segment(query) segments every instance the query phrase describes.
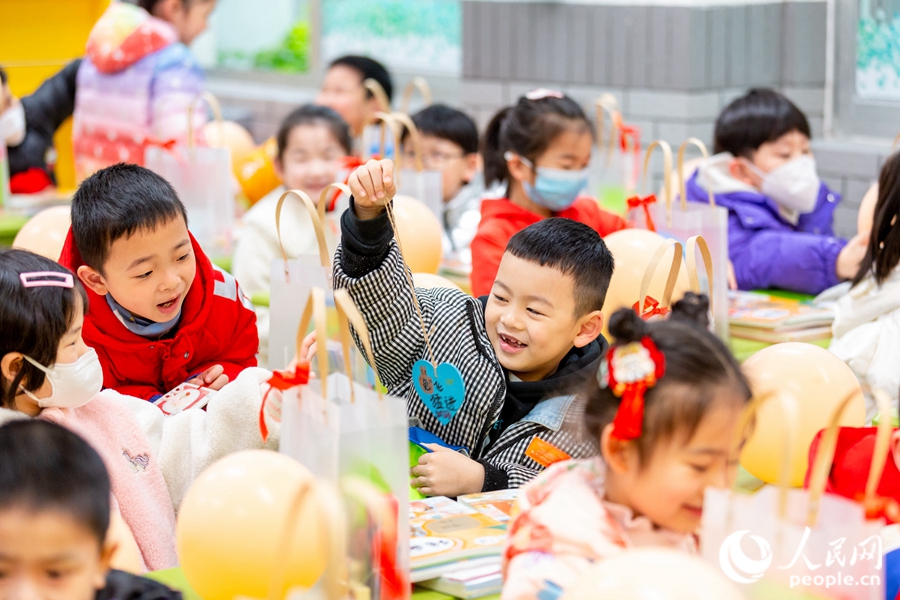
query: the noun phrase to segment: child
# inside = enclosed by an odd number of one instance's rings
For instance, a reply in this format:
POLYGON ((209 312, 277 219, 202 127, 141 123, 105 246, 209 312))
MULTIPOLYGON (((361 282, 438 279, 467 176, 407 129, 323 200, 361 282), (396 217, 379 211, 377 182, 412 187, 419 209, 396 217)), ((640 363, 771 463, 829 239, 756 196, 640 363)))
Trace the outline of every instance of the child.
POLYGON ((708 203, 708 188, 713 190, 717 204, 729 210, 729 252, 739 288, 745 290, 777 288, 809 294, 816 294, 854 276, 865 252, 866 236, 861 234, 848 242, 834 236, 831 220, 841 197, 819 180, 810 150, 810 127, 804 114, 783 95, 769 89, 754 89, 725 108, 715 125, 715 155, 691 177, 687 184, 687 196, 690 201, 708 203))
POLYGON ((170 185, 162 178, 141 166, 121 164, 103 169, 83 182, 72 201, 72 226, 59 262, 75 272, 88 290, 91 305, 85 323, 84 340, 98 351, 104 374, 104 386, 128 395, 152 400, 186 381, 217 390, 246 368, 255 366, 258 340, 253 309, 232 276, 213 266, 187 229, 186 210, 170 185))
POLYGON ((578 434, 584 399, 579 393, 596 386, 594 374, 606 347, 601 310, 613 269, 613 259, 600 237, 591 228, 568 219, 547 219, 522 230, 509 241, 490 297, 477 300, 456 289, 415 290, 422 313, 420 320, 384 204, 395 192, 392 161, 370 161, 350 175, 351 207, 342 217, 343 237, 335 258, 334 288, 346 288, 360 309, 370 329, 378 372, 392 394, 406 398, 409 415, 421 421, 421 426, 451 446, 464 447, 470 456, 433 446, 413 470, 414 484, 423 494, 448 496, 518 487, 554 461, 570 457, 587 457, 596 453, 596 443, 578 434), (418 395, 411 377, 415 361, 448 363, 460 371, 465 397, 447 401, 446 412, 418 395), (431 332, 427 344, 422 330, 431 332))
POLYGON ((4 69, 0 66, 0 142, 9 147, 15 147, 23 142, 25 135, 25 112, 20 100, 13 95, 10 89, 7 74, 4 69))
MULTIPOLYGON (((73 130, 73 144, 78 180, 82 179, 102 168, 121 162, 143 165, 145 147, 173 140, 184 141, 187 135, 187 108, 204 90, 204 73, 187 47, 206 27, 208 18, 217 0, 140 0, 139 6, 121 2, 113 2, 94 27, 88 39, 85 57, 78 71, 73 130)), ((195 131, 199 131, 205 120, 202 109, 195 111, 195 131)))
MULTIPOLYGON (((263 447, 258 425, 264 383, 271 374, 259 368, 245 372, 236 382, 212 397, 206 410, 190 410, 167 417, 160 409, 140 399, 123 396, 109 390, 100 393, 104 376, 95 351, 86 345, 81 335, 88 306, 86 292, 69 271, 49 259, 25 251, 11 250, 0 253, 0 292, 5 300, 0 308, 0 330, 7 332, 0 344, 0 420, 25 415, 51 421, 71 429, 92 443, 107 465, 117 506, 137 543, 145 566, 152 570, 177 566, 174 535, 175 511, 195 476, 217 459, 233 451, 263 447)), ((270 446, 277 444, 278 424, 273 425, 275 437, 270 446)))
MULTIPOLYGON (((477 172, 478 166, 478 132, 474 121, 464 113, 445 105, 436 104, 423 109, 412 117, 420 135, 423 162, 426 169, 440 171, 442 176, 442 199, 445 204, 443 223, 446 240, 445 248, 455 253, 468 249, 480 219, 480 197, 471 190, 465 189, 477 172)), ((404 164, 408 167, 414 164, 415 156, 408 131, 404 130, 403 146, 404 164)))
POLYGON ((690 294, 674 306, 670 321, 647 324, 628 308, 616 312, 610 320, 610 332, 617 338, 597 374, 602 390, 589 400, 585 422, 590 433, 599 439, 602 458, 557 464, 523 489, 518 501, 520 512, 512 521, 505 555, 503 599, 556 598, 595 562, 636 546, 666 546, 697 553, 695 534, 700 524, 706 486, 727 486, 736 472, 737 459, 733 437, 741 411, 751 395, 748 384, 727 348, 703 327, 709 305, 705 298, 690 294), (608 406, 620 403, 611 423, 608 406))
MULTIPOLYGON (((350 155, 352 142, 348 126, 337 113, 324 106, 306 105, 289 114, 282 123, 277 135, 278 154, 274 164, 278 176, 284 183, 253 206, 243 218, 243 227, 238 234, 234 252, 233 272, 242 287, 250 297, 260 292, 269 293, 272 260, 282 257, 275 221, 276 205, 286 189, 301 189, 316 203, 323 189, 337 180, 344 159, 350 155)), ((291 199, 283 205, 281 216, 281 240, 288 258, 294 258, 306 254, 318 254, 318 245, 308 209, 296 199, 291 199)), ((269 315, 267 307, 256 307, 257 325, 260 341, 259 363, 268 364, 269 315)), ((332 239, 328 250, 334 252, 336 241, 332 239)))
POLYGON ((569 218, 586 224, 603 236, 626 227, 622 218, 602 210, 595 199, 579 196, 588 183, 587 169, 591 156, 593 133, 590 123, 579 105, 558 91, 536 90, 520 98, 515 106, 503 109, 493 118, 485 134, 483 150, 485 184, 488 188, 496 181, 507 183, 507 198, 482 201, 481 220, 472 243, 472 292, 477 297, 489 293, 508 240, 518 231, 549 216, 569 218))
POLYGON ((364 86, 366 79, 373 79, 379 83, 390 101, 392 97, 393 89, 390 75, 382 64, 368 57, 348 55, 336 59, 329 64, 316 104, 326 106, 334 110, 348 123, 353 138, 360 138, 366 125, 371 122, 376 112, 385 110, 371 91, 364 86))
MULTIPOLYGON (((893 401, 893 408, 897 410, 900 385, 900 271, 897 267, 900 262, 900 226, 895 222, 900 216, 900 154, 894 154, 886 162, 880 174, 873 224, 866 254, 852 282, 853 288, 838 301, 830 350, 849 365, 861 382, 885 391, 893 401)), ((875 416, 877 409, 873 398, 867 393, 867 420, 875 416)))
POLYGON ((99 455, 81 438, 61 427, 40 421, 20 421, 0 426, 0 576, 0 597, 7 599, 54 598, 65 600, 181 600, 181 595, 154 581, 110 569, 110 562, 116 548, 109 534, 111 517, 110 480, 99 455))

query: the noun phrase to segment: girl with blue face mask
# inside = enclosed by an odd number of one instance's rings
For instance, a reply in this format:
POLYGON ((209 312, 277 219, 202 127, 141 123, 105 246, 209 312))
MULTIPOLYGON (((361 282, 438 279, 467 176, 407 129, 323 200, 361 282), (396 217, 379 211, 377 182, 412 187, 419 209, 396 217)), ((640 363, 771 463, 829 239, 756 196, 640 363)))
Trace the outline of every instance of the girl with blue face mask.
POLYGON ((624 220, 619 216, 603 211, 596 199, 583 195, 587 190, 588 176, 587 171, 593 144, 592 126, 580 106, 572 99, 557 91, 541 89, 530 92, 520 98, 516 105, 501 110, 489 123, 482 145, 486 189, 498 182, 506 186, 505 198, 485 199, 481 206, 481 222, 471 245, 472 259, 471 290, 476 297, 489 293, 507 243, 514 234, 539 220, 550 217, 568 218, 587 224, 603 236, 626 227, 624 220))

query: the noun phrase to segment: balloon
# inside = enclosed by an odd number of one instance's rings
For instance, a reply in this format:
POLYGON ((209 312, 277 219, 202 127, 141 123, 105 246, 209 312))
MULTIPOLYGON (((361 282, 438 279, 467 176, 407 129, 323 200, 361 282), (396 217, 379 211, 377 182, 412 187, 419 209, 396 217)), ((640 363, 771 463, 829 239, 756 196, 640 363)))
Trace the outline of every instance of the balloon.
POLYGON ((429 289, 438 288, 455 289, 462 290, 459 286, 443 277, 429 273, 414 273, 413 276, 415 287, 429 289))
POLYGON ((756 415, 755 428, 741 455, 741 465, 753 475, 769 483, 777 483, 784 457, 785 429, 790 424, 778 402, 793 402, 797 408, 797 427, 788 432, 793 442, 793 456, 787 457, 790 462, 790 486, 801 486, 808 468, 808 451, 814 436, 827 425, 835 409, 850 392, 856 394, 844 411, 840 422, 841 426, 862 427, 865 420, 865 402, 862 390, 854 374, 844 362, 823 348, 810 344, 793 342, 773 345, 758 352, 744 363, 743 370, 750 381, 753 392, 757 397, 773 392, 774 396, 762 404, 756 415))
POLYGON ((393 198, 393 212, 397 227, 397 234, 400 241, 404 259, 413 273, 421 273, 436 274, 439 268, 442 256, 442 227, 436 216, 425 204, 411 197, 399 195, 393 198))
POLYGON ((237 165, 240 160, 256 148, 256 144, 251 134, 241 125, 232 121, 225 121, 219 122, 213 121, 206 124, 203 129, 204 138, 210 147, 224 147, 230 149, 233 166, 237 165))
POLYGON ((13 241, 13 247, 30 251, 55 261, 59 259, 71 223, 69 206, 55 206, 42 210, 26 222, 13 241))
MULTIPOLYGON (((653 254, 665 240, 661 235, 647 230, 635 229, 626 229, 605 236, 604 241, 615 259, 615 267, 602 311, 604 318, 604 334, 609 333, 606 329, 609 319, 616 310, 625 307, 631 308, 640 301, 640 292, 641 282, 653 254)), ((661 302, 674 250, 669 250, 664 256, 649 286, 648 297, 661 302)), ((690 288, 685 265, 683 261, 672 297, 672 304, 683 296, 690 288)))
POLYGON ((269 138, 266 142, 239 159, 233 168, 235 176, 238 180, 245 195, 252 204, 258 201, 282 183, 275 170, 273 161, 277 156, 277 141, 273 138, 269 138))
POLYGON ((215 463, 197 478, 187 493, 179 511, 176 535, 178 553, 184 574, 191 586, 205 600, 232 600, 236 597, 266 598, 275 564, 284 560, 287 576, 281 598, 292 587, 310 588, 325 571, 328 542, 325 513, 313 487, 301 506, 290 551, 286 557, 276 556, 280 543, 279 535, 286 528, 290 504, 304 485, 316 485, 312 474, 297 461, 272 451, 250 450, 233 454, 215 463))
POLYGON ((739 600, 745 598, 740 590, 715 567, 706 563, 700 558, 670 549, 660 548, 640 548, 627 550, 618 555, 603 559, 587 571, 569 591, 563 594, 562 600, 596 600, 602 598, 613 598, 623 600, 739 600))

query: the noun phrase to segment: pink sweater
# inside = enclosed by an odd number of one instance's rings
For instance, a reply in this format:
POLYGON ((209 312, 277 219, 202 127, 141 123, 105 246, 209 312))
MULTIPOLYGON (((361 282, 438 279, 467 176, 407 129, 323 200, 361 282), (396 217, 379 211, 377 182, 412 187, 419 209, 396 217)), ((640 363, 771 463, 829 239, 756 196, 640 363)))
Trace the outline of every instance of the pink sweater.
POLYGON ((523 488, 518 500, 519 513, 511 523, 504 559, 504 584, 501 600, 537 599, 555 597, 574 584, 593 562, 617 554, 630 547, 659 546, 676 548, 695 555, 698 550, 695 536, 656 528, 646 517, 635 517, 630 509, 604 500, 605 465, 600 457, 586 460, 573 460, 555 464, 523 488))
POLYGON ((84 406, 76 409, 46 408, 37 417, 62 425, 80 435, 96 449, 105 463, 111 479, 112 492, 124 520, 131 530, 141 552, 146 568, 152 571, 178 566, 175 544, 175 514, 171 498, 158 461, 154 458, 148 439, 134 415, 123 403, 108 399, 101 394, 84 406))

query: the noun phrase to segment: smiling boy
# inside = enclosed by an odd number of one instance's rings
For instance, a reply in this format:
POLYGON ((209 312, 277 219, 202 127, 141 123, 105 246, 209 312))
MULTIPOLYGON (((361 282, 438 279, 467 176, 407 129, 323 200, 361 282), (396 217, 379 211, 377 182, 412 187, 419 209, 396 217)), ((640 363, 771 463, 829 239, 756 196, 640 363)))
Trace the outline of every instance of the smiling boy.
POLYGON ((599 235, 588 226, 566 219, 545 219, 514 235, 503 256, 491 295, 477 300, 455 289, 416 289, 426 332, 431 330, 430 345, 436 363, 450 363, 460 371, 465 385, 464 401, 449 420, 438 418, 428 400, 420 397, 412 384, 412 368, 417 360, 430 360, 403 263, 383 204, 395 193, 392 161, 371 161, 351 175, 352 206, 342 217, 343 238, 335 259, 334 287, 346 288, 362 311, 371 332, 378 371, 391 393, 407 399, 408 414, 449 445, 465 447, 469 456, 434 445, 413 470, 413 484, 424 494, 449 496, 521 486, 549 465, 562 459, 593 456, 597 445, 581 433, 585 392, 596 386, 596 371, 607 344, 601 333, 603 321, 601 310, 613 269, 613 259, 599 235))
POLYGON ((253 309, 232 276, 213 266, 188 230, 186 211, 170 184, 150 170, 134 165, 120 164, 101 170, 84 181, 74 196, 72 206, 72 226, 59 262, 77 273, 88 292, 90 307, 84 325, 83 339, 98 352, 104 373, 104 387, 135 397, 154 399, 185 381, 218 390, 246 368, 255 366, 258 340, 253 309))

